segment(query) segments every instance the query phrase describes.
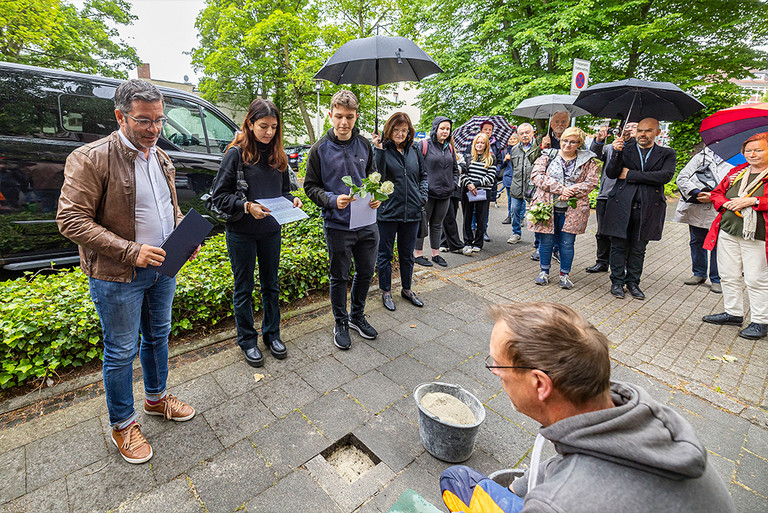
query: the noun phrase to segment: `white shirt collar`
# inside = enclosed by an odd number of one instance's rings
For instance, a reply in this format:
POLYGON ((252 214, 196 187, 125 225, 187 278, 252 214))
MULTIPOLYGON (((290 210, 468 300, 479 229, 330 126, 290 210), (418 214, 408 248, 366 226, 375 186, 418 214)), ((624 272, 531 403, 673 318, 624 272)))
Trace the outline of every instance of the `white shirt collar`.
MULTIPOLYGON (((123 142, 127 146, 131 149, 138 152, 139 155, 143 158, 144 156, 144 152, 135 147, 123 132, 121 127, 118 132, 123 142)), ((150 156, 155 155, 156 151, 156 145, 153 145, 150 149, 150 156)))

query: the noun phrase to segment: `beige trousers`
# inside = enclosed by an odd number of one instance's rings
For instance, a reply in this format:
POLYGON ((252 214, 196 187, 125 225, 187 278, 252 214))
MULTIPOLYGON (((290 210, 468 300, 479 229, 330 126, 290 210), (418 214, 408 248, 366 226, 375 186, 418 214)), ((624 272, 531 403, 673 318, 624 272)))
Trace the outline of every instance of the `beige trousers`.
POLYGON ((726 313, 737 316, 744 316, 743 295, 743 286, 746 285, 751 311, 751 322, 763 324, 768 324, 768 262, 766 258, 766 250, 765 241, 759 240, 748 241, 740 237, 735 237, 720 229, 717 244, 717 261, 723 292, 723 298, 726 313))

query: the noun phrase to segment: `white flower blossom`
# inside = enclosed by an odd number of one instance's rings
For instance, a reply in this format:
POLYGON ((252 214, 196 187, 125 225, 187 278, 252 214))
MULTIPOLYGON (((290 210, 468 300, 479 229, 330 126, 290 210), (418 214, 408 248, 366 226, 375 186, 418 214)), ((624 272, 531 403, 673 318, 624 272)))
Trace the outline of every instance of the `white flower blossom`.
MULTIPOLYGON (((388 195, 392 194, 394 191, 394 186, 393 182, 389 181, 385 181, 381 186, 380 188, 381 192, 382 192, 388 195)), ((379 173, 374 173, 377 174, 379 173)))
POLYGON ((370 182, 377 183, 377 184, 380 183, 381 178, 381 174, 377 172, 371 173, 368 178, 369 178, 370 182))

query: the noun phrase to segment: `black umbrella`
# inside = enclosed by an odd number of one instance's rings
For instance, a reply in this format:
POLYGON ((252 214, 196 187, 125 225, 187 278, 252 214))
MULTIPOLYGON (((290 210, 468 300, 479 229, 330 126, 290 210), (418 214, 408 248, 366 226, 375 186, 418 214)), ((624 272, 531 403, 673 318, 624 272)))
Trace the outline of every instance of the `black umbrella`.
POLYGON ((404 81, 419 81, 427 76, 443 71, 430 57, 413 42, 403 37, 373 36, 353 40, 346 43, 335 52, 315 75, 313 79, 324 79, 336 84, 363 84, 376 86, 376 128, 378 125, 378 85, 404 81))
POLYGON ((659 82, 647 81, 632 78, 615 82, 595 84, 582 91, 573 104, 584 109, 594 116, 615 119, 619 119, 632 122, 650 117, 658 120, 673 121, 684 119, 706 107, 694 97, 670 82, 659 82))

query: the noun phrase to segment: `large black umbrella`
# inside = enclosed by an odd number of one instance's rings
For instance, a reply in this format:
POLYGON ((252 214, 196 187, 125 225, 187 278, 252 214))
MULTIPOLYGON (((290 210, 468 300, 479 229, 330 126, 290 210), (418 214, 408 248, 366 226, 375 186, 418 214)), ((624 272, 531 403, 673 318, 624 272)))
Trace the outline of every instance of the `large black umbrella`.
POLYGON ((315 75, 313 79, 324 79, 336 84, 363 84, 376 86, 376 128, 378 125, 378 85, 404 81, 419 81, 427 76, 444 71, 428 55, 409 39, 403 37, 377 36, 357 39, 347 42, 338 49, 315 75))
POLYGON ((660 120, 671 121, 682 120, 692 115, 705 107, 701 102, 675 85, 669 82, 654 82, 631 78, 615 82, 595 84, 582 91, 573 104, 584 109, 594 116, 624 120, 632 122, 650 117, 660 120))

